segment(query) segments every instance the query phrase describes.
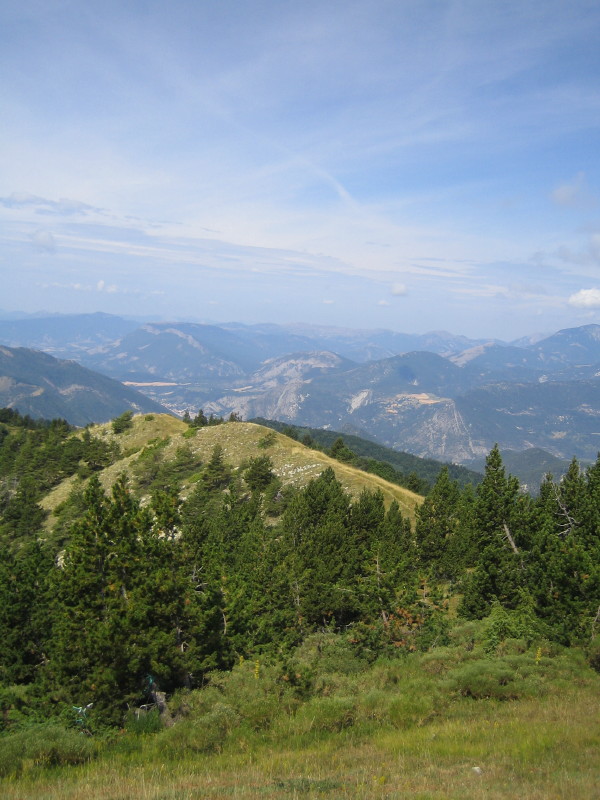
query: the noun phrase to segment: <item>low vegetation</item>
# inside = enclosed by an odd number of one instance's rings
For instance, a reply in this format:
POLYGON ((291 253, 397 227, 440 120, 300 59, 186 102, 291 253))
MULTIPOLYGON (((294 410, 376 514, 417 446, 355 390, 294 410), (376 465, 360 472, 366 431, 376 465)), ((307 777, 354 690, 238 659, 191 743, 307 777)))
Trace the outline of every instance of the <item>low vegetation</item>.
POLYGON ((173 724, 165 728, 156 709, 129 714, 122 729, 85 736, 72 727, 31 726, 1 738, 0 770, 3 775, 3 797, 8 799, 73 800, 87 796, 107 798, 260 798, 319 797, 380 798, 408 796, 418 798, 597 798, 597 750, 600 740, 598 709, 599 676, 586 664, 582 653, 539 641, 528 647, 521 641, 505 640, 490 652, 490 621, 457 624, 449 633, 448 644, 425 653, 406 653, 370 662, 348 637, 326 632, 311 635, 283 661, 241 660, 229 671, 206 674, 204 689, 177 691, 169 701, 173 724))

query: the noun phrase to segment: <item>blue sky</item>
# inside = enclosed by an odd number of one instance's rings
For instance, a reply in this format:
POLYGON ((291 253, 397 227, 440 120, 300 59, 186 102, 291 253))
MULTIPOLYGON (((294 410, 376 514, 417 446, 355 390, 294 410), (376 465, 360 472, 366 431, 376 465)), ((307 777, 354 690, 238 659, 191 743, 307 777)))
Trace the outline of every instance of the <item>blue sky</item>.
POLYGON ((3 0, 0 11, 0 309, 65 312, 101 311, 155 318, 255 322, 302 322, 417 332, 442 329, 477 337, 512 338, 600 320, 600 4, 595 0, 505 0, 357 0, 170 0, 3 0))

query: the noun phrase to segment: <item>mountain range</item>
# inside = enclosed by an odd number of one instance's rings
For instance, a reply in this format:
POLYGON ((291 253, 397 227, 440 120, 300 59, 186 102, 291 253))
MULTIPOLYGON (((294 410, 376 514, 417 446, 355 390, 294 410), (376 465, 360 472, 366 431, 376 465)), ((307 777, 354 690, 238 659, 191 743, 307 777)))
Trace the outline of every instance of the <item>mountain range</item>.
POLYGON ((81 365, 126 384, 172 412, 181 414, 186 410, 228 415, 233 411, 246 419, 258 417, 355 434, 416 455, 467 464, 485 455, 494 444, 517 451, 541 449, 559 459, 595 459, 600 441, 600 325, 587 325, 512 343, 477 340, 440 332, 416 336, 388 331, 364 331, 305 325, 263 325, 178 323, 139 323, 101 314, 0 321, 0 341, 9 346, 35 347, 77 360, 81 365))

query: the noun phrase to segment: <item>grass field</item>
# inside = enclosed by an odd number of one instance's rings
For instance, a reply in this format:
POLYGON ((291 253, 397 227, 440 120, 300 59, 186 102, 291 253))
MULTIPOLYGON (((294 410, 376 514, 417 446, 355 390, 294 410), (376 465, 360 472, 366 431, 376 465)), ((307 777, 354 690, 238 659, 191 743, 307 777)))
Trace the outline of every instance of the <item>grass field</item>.
POLYGON ((80 766, 47 768, 25 761, 22 776, 5 780, 1 788, 4 800, 185 800, 229 798, 354 798, 415 798, 419 800, 555 800, 596 800, 600 795, 600 677, 571 654, 536 660, 533 653, 512 660, 519 688, 510 700, 468 697, 451 680, 457 667, 454 653, 451 666, 447 654, 381 663, 355 675, 322 674, 318 693, 291 709, 281 691, 274 707, 267 702, 275 687, 274 673, 249 663, 223 677, 218 687, 219 703, 214 703, 216 688, 192 693, 188 717, 156 735, 127 730, 105 745, 96 759, 80 766), (221 735, 215 734, 226 715, 235 722, 221 735), (210 728, 202 728, 202 720, 210 720, 210 728))

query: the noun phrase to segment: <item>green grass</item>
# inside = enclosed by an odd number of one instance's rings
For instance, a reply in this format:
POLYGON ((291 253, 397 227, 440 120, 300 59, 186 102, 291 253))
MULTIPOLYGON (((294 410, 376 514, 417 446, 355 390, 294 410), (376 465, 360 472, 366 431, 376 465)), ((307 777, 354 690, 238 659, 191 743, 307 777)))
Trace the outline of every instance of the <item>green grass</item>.
MULTIPOLYGON (((415 798, 419 800, 582 799, 599 797, 600 676, 591 670, 577 650, 536 658, 537 648, 502 661, 516 681, 526 681, 534 667, 545 690, 533 697, 525 684, 508 699, 469 697, 453 684, 453 676, 467 666, 496 663, 484 650, 453 647, 432 653, 382 661, 360 671, 312 672, 307 697, 283 677, 282 666, 243 662, 230 673, 216 674, 206 689, 177 695, 170 703, 177 721, 174 727, 149 735, 141 728, 124 730, 100 747, 98 757, 80 766, 63 766, 83 759, 68 736, 53 762, 24 760, 21 777, 5 778, 1 790, 5 800, 181 800, 221 798, 415 798)), ((315 664, 305 647, 296 658, 295 669, 308 669, 315 664)), ((11 738, 0 739, 0 752, 11 738)), ((40 737, 30 733, 28 738, 39 743, 40 737)))

